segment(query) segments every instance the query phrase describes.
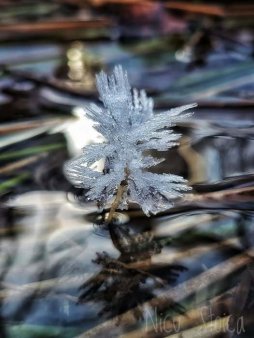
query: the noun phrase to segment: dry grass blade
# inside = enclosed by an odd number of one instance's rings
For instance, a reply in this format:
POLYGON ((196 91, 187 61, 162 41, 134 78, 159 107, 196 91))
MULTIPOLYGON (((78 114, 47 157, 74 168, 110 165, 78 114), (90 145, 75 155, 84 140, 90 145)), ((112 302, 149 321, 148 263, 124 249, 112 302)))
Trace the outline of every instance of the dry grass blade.
POLYGON ((20 34, 25 33, 34 33, 32 34, 47 32, 53 32, 61 30, 85 29, 94 28, 105 28, 111 26, 112 22, 108 19, 86 20, 82 20, 72 19, 74 20, 56 21, 51 21, 53 22, 48 21, 42 22, 44 21, 30 23, 26 23, 4 24, 0 25, 0 30, 1 34, 6 33, 16 33, 20 34))
POLYGON ((225 337, 237 337, 235 336, 244 337, 251 337, 247 334, 246 336, 246 327, 253 324, 253 313, 249 312, 246 316, 238 318, 238 324, 237 328, 231 328, 230 321, 231 315, 218 318, 212 321, 206 322, 176 334, 170 335, 164 338, 193 338, 200 337, 204 338, 225 337), (226 334, 226 336, 221 336, 221 334, 226 334))
POLYGON ((151 3, 151 1, 149 0, 90 0, 88 1, 92 4, 90 5, 97 6, 112 5, 131 5, 151 3))
POLYGON ((60 118, 52 118, 50 119, 41 119, 36 121, 20 122, 3 123, 0 127, 0 135, 4 135, 16 132, 24 131, 40 127, 52 127, 56 126, 61 123, 65 122, 66 121, 60 118))
POLYGON ((235 290, 235 287, 228 292, 213 298, 206 304, 201 305, 198 307, 190 310, 184 314, 179 315, 168 319, 166 316, 162 322, 156 321, 151 324, 146 325, 145 329, 141 328, 121 336, 121 338, 152 338, 156 333, 156 337, 163 337, 167 334, 173 333, 179 333, 186 330, 191 328, 211 321, 216 318, 226 317, 225 316, 232 304, 232 295, 235 290))
POLYGON ((46 154, 42 154, 35 156, 31 156, 25 159, 20 160, 9 164, 2 167, 0 167, 0 174, 8 174, 18 169, 20 169, 31 164, 36 162, 46 156, 44 155, 46 154))
POLYGON ((239 4, 235 5, 234 4, 230 5, 224 5, 226 6, 214 4, 216 5, 210 4, 195 4, 187 2, 181 1, 170 1, 166 3, 166 8, 167 8, 171 10, 179 10, 188 12, 193 13, 206 15, 213 16, 225 17, 240 16, 252 16, 254 11, 254 6, 252 5, 245 4, 243 5, 239 4))
POLYGON ((171 1, 166 3, 166 8, 167 8, 171 10, 180 10, 195 13, 210 15, 220 16, 224 16, 224 9, 220 6, 217 5, 195 4, 187 2, 181 2, 171 1))
POLYGON ((242 248, 237 238, 233 238, 228 240, 217 243, 208 244, 192 248, 182 251, 174 253, 163 253, 156 255, 152 256, 151 259, 143 260, 128 264, 129 269, 130 268, 147 270, 145 269, 157 268, 170 265, 180 261, 187 258, 191 257, 204 255, 204 254, 213 250, 222 250, 226 248, 238 249, 242 248))
POLYGON ((219 191, 208 193, 192 195, 186 195, 185 200, 191 201, 195 201, 214 200, 216 201, 228 199, 232 200, 237 198, 240 196, 248 196, 248 201, 251 195, 252 196, 254 197, 254 187, 250 185, 250 187, 237 188, 225 190, 223 191, 219 191))
POLYGON ((225 333, 229 331, 228 329, 229 323, 229 316, 222 318, 206 323, 204 323, 180 333, 175 334, 165 337, 168 338, 193 338, 199 336, 203 338, 212 338, 216 336, 221 333, 225 333))
POLYGON ((51 288, 60 289, 66 289, 70 288, 77 287, 87 278, 91 277, 91 274, 86 274, 82 274, 71 277, 66 277, 54 278, 46 280, 39 281, 21 285, 8 284, 2 283, 2 286, 6 288, 0 291, 0 300, 8 297, 8 300, 18 301, 17 300, 18 297, 25 297, 26 293, 37 292, 43 292, 53 289, 51 288))

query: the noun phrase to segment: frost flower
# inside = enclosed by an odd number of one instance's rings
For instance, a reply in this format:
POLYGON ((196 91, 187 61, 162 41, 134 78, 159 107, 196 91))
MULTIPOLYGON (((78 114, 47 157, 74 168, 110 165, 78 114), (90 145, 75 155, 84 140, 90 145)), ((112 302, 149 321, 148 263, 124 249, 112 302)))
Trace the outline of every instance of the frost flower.
POLYGON ((92 103, 88 109, 87 116, 94 121, 94 128, 104 137, 105 142, 88 145, 83 150, 83 154, 65 164, 65 173, 69 180, 77 187, 81 187, 87 190, 86 197, 91 200, 96 200, 102 207, 116 194, 115 207, 122 209, 127 208, 128 201, 137 202, 147 215, 156 213, 172 206, 174 199, 180 197, 182 192, 189 190, 186 180, 180 176, 169 174, 158 174, 150 173, 147 169, 163 161, 165 159, 158 159, 146 154, 151 150, 165 151, 169 148, 177 145, 177 141, 181 135, 175 133, 169 128, 191 115, 191 113, 182 113, 196 106, 196 104, 185 105, 162 113, 153 114, 153 100, 147 97, 145 91, 132 90, 128 81, 127 73, 120 66, 116 66, 112 75, 108 76, 103 72, 97 75, 97 86, 103 106, 102 108, 92 103), (90 167, 100 159, 104 159, 104 168, 102 172, 90 167))

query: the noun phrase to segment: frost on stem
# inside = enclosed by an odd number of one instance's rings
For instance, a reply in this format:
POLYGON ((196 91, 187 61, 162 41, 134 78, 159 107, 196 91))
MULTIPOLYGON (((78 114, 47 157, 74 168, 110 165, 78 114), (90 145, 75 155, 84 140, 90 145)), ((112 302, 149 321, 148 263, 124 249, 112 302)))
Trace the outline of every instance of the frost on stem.
POLYGON ((126 72, 118 65, 114 70, 112 75, 108 76, 103 72, 97 75, 97 86, 103 106, 102 108, 92 103, 88 109, 87 116, 94 121, 94 128, 104 137, 105 142, 92 144, 85 147, 81 155, 65 164, 65 172, 67 177, 75 186, 87 189, 86 195, 88 199, 98 201, 102 207, 116 194, 117 198, 114 202, 116 207, 122 209, 127 208, 128 200, 138 203, 147 215, 156 213, 172 206, 172 200, 181 196, 182 192, 189 190, 186 180, 180 176, 169 174, 158 174, 150 173, 147 169, 165 160, 146 155, 148 150, 164 151, 173 146, 177 145, 177 141, 181 135, 175 133, 169 128, 193 114, 185 111, 196 106, 196 104, 181 106, 162 113, 154 114, 153 107, 153 100, 147 96, 144 90, 131 89, 126 72), (104 168, 102 172, 91 168, 91 165, 104 158, 104 168))

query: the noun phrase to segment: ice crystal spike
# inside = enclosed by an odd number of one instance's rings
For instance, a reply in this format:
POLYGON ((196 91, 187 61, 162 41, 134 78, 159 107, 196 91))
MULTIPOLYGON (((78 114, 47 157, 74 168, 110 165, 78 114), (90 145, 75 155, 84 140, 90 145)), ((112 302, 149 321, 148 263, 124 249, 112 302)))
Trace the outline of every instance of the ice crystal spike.
POLYGON ((185 179, 180 176, 169 174, 155 174, 147 171, 148 168, 157 164, 162 160, 144 154, 151 150, 165 151, 171 147, 177 145, 177 141, 181 135, 175 133, 169 128, 193 114, 185 111, 196 106, 196 104, 191 104, 175 108, 162 113, 154 114, 153 107, 153 100, 147 97, 145 91, 132 90, 126 73, 121 66, 115 66, 112 76, 107 76, 103 71, 96 76, 98 90, 103 106, 102 108, 92 103, 88 109, 87 116, 94 121, 94 127, 106 140, 102 143, 97 143, 89 145, 83 149, 82 155, 66 163, 64 168, 67 178, 77 187, 81 187, 87 190, 86 197, 91 200, 97 200, 103 207, 115 194, 124 183, 125 189, 118 208, 126 208, 129 200, 138 203, 147 215, 154 214, 172 206, 174 199, 180 197, 182 193, 190 189, 185 179), (104 168, 102 172, 91 168, 91 165, 104 158, 104 168))

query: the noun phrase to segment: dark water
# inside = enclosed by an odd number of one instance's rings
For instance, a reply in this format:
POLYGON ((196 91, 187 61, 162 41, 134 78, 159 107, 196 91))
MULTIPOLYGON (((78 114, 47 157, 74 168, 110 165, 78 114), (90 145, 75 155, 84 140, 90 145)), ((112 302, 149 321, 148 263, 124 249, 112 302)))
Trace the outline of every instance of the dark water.
MULTIPOLYGON (((180 147, 167 152, 165 162, 155 171, 172 172, 187 177, 194 191, 162 215, 147 218, 133 205, 128 212, 118 214, 116 223, 109 228, 101 224, 105 212, 99 213, 95 205, 79 201, 78 195, 83 193, 72 188, 62 174, 62 165, 68 157, 79 152, 80 148, 95 138, 87 121, 81 118, 84 110, 76 107, 85 105, 89 101, 79 96, 79 91, 68 95, 45 83, 38 85, 34 79, 16 79, 14 75, 2 77, 1 84, 2 125, 0 167, 1 184, 0 273, 1 278, 0 305, 1 337, 107 337, 181 337, 176 332, 196 326, 196 334, 202 337, 211 330, 209 337, 215 336, 215 330, 226 336, 252 337, 253 318, 249 316, 253 308, 253 273, 254 203, 253 199, 254 165, 253 117, 248 109, 238 108, 231 109, 199 108, 192 119, 177 127, 183 135, 180 147), (208 315, 208 321, 215 320, 214 329, 201 327, 208 315), (222 330, 223 318, 230 316, 230 329, 225 323, 222 330), (78 117, 74 120, 71 113, 78 117)), ((50 61, 38 61, 28 66, 36 75, 63 69, 64 56, 61 47, 44 46, 43 52, 48 55, 50 61)), ((144 70, 146 64, 143 59, 137 57, 131 65, 144 70)), ((116 46, 118 58, 129 57, 129 52, 116 46)), ((113 60, 109 61, 115 49, 111 47, 106 55, 109 68, 113 60)), ((12 52, 8 49, 2 57, 5 61, 12 52)), ((104 46, 98 45, 90 49, 97 52, 104 46)), ((26 66, 20 66, 21 71, 26 71, 26 66)))

